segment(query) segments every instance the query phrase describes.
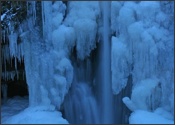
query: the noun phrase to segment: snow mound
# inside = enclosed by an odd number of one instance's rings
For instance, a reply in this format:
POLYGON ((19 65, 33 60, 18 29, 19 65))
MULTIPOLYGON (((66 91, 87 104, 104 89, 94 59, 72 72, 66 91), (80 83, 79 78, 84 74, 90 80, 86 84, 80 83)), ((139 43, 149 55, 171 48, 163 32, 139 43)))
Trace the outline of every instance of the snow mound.
POLYGON ((169 112, 167 111, 163 108, 160 107, 158 108, 153 112, 155 113, 162 116, 167 119, 172 120, 174 119, 173 115, 169 112))
POLYGON ((10 117, 18 113, 24 109, 28 106, 28 99, 27 95, 26 97, 22 97, 16 96, 12 98, 7 100, 7 102, 1 105, 1 123, 5 123, 3 122, 5 121, 10 117))
POLYGON ((130 97, 124 97, 122 100, 125 105, 132 111, 138 110, 137 109, 137 108, 133 102, 128 98, 130 97))
POLYGON ((4 124, 68 124, 68 121, 62 118, 62 116, 61 112, 55 110, 55 106, 51 105, 47 106, 42 106, 28 107, 27 109, 28 103, 28 97, 21 97, 17 96, 10 99, 8 99, 7 103, 2 105, 1 110, 1 123, 4 124))
POLYGON ((174 124, 174 121, 173 120, 169 120, 155 113, 150 112, 141 110, 135 110, 137 111, 133 112, 129 118, 129 123, 132 124, 174 124))
POLYGON ((161 84, 160 84, 158 79, 154 78, 155 79, 146 79, 141 81, 135 85, 132 91, 131 99, 138 109, 147 110, 153 111, 154 110, 158 107, 159 107, 161 100, 161 96, 162 92, 161 88, 161 84))
POLYGON ((50 111, 38 110, 34 109, 31 107, 28 108, 18 114, 11 117, 6 120, 3 124, 68 124, 68 120, 67 122, 64 118, 63 120, 61 113, 57 111, 50 111))

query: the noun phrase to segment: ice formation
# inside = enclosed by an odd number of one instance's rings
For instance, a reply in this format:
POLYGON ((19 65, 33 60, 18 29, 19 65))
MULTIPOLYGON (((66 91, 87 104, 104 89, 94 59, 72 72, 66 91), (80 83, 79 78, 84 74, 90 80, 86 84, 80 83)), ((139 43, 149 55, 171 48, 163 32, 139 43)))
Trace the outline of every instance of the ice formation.
POLYGON ((139 83, 135 83, 137 84, 133 87, 131 98, 132 101, 138 109, 146 110, 151 111, 153 111, 160 106, 161 100, 162 91, 160 82, 155 78, 151 78, 153 79, 147 79, 143 80, 139 83))
POLYGON ((132 113, 130 118, 129 119, 129 123, 132 124, 174 124, 174 121, 172 120, 168 120, 170 119, 165 118, 162 116, 158 114, 147 111, 137 110, 137 111, 132 113))
POLYGON ((99 14, 99 7, 98 2, 70 2, 68 8, 69 13, 68 14, 64 21, 64 23, 66 26, 70 26, 74 28, 76 37, 76 45, 77 55, 79 59, 83 60, 88 56, 90 55, 91 50, 92 50, 96 47, 96 43, 97 25, 97 21, 99 14))
MULTIPOLYGON (((174 23, 169 19, 173 19, 173 13, 175 12, 169 10, 169 8, 173 8, 173 3, 155 2, 151 2, 153 1, 148 2, 142 1, 144 2, 112 2, 112 6, 111 15, 115 14, 117 16, 112 18, 111 26, 115 26, 112 30, 113 33, 115 33, 112 39, 112 76, 113 82, 112 80, 113 93, 115 94, 119 93, 126 84, 126 78, 129 72, 132 74, 133 82, 133 93, 136 87, 141 85, 143 79, 144 80, 149 79, 154 81, 154 78, 157 78, 161 87, 162 94, 162 98, 159 98, 156 102, 155 99, 152 103, 161 102, 163 107, 170 111, 170 109, 166 108, 168 104, 172 104, 169 97, 174 91, 174 87, 172 87, 173 83, 173 78, 172 71, 174 71, 174 67, 172 62, 173 60, 173 48, 174 50, 173 35, 174 31, 171 27, 174 23)), ((150 104, 146 104, 145 108, 150 104)), ((148 85, 147 88, 148 90, 150 85, 148 85)), ((171 106, 171 111, 174 108, 171 106)), ((150 82, 151 85, 153 82, 150 82)))
MULTIPOLYGON (((65 7, 62 2, 55 2, 52 6, 52 2, 46 1, 48 2, 42 2, 42 18, 44 27, 43 28, 43 36, 40 35, 36 27, 33 26, 37 24, 35 17, 36 16, 32 16, 25 25, 31 26, 27 28, 30 30, 25 33, 21 34, 21 38, 25 45, 24 48, 24 53, 25 69, 26 73, 27 83, 29 87, 29 94, 31 95, 29 98, 30 106, 45 105, 53 105, 60 109, 60 106, 64 99, 65 94, 67 93, 70 86, 72 82, 73 76, 73 69, 71 63, 69 59, 69 55, 71 50, 74 45, 74 39, 72 39, 74 33, 73 29, 60 24, 63 18, 62 18, 64 13, 65 7), (54 18, 57 18, 60 21, 56 22, 54 18), (69 46, 65 46, 68 44, 69 46)), ((32 5, 31 13, 36 13, 35 4, 32 5)))
POLYGON ((111 61, 112 61, 111 65, 112 75, 112 86, 113 92, 114 94, 118 94, 121 90, 121 89, 125 88, 129 74, 128 60, 127 57, 128 51, 125 44, 118 38, 113 36, 112 39, 112 48, 111 53, 112 51, 111 57, 111 61))
MULTIPOLYGON (((14 80, 15 76, 18 80, 19 76, 17 61, 20 62, 24 61, 25 65, 25 73, 30 95, 29 98, 30 106, 36 106, 40 105, 48 107, 53 105, 60 110, 66 94, 68 93, 74 78, 74 68, 72 60, 72 54, 78 55, 75 60, 86 60, 87 58, 96 47, 96 41, 101 42, 103 34, 108 42, 106 35, 111 35, 111 69, 112 83, 111 87, 114 95, 120 94, 122 90, 127 86, 129 76, 133 78, 132 85, 132 89, 131 100, 127 96, 122 100, 129 109, 137 114, 137 110, 141 109, 146 111, 139 113, 149 115, 148 111, 156 112, 160 114, 163 112, 171 112, 171 115, 166 116, 171 117, 172 113, 174 116, 174 64, 174 36, 174 8, 174 3, 164 1, 164 2, 145 1, 137 2, 112 1, 110 4, 111 7, 109 11, 104 11, 102 2, 88 2, 72 1, 67 4, 67 6, 60 1, 42 1, 41 6, 42 17, 40 17, 42 21, 42 29, 38 24, 38 14, 35 0, 27 3, 28 7, 28 19, 20 25, 18 30, 14 30, 13 22, 9 23, 9 28, 2 31, 2 43, 9 42, 9 45, 3 45, 1 54, 3 65, 2 79, 7 80, 14 80), (105 19, 102 22, 102 19, 104 12, 109 12, 110 19, 111 23, 106 26, 105 19), (16 71, 7 71, 7 64, 14 65, 16 71), (103 33, 103 28, 109 29, 103 33), (14 60, 14 64, 12 64, 12 57, 14 60)), ((87 91, 91 93, 87 86, 81 87, 81 84, 75 91, 76 96, 72 100, 78 100, 78 96, 85 97, 79 93, 86 94, 87 91)), ((95 110, 93 106, 97 106, 91 94, 87 102, 90 106, 88 109, 95 110)), ((84 69, 80 69, 78 78, 83 79, 82 73, 86 71, 84 69)), ((109 97, 105 95, 106 89, 103 85, 105 92, 103 94, 105 104, 109 97)), ((87 118, 91 121, 99 122, 89 118, 91 113, 92 112, 87 112, 87 118)), ((86 101, 80 102, 80 100, 76 104, 85 106, 86 101)), ((105 68, 105 60, 110 61, 108 57, 107 59, 102 60, 103 66, 105 68)), ((1 21, 5 19, 6 13, 1 16, 1 21)), ((106 109, 102 109, 107 111, 110 106, 104 104, 106 109)), ((79 119, 84 119, 81 115, 79 119)), ((106 52, 101 54, 104 56, 106 52)), ((105 74, 102 78, 106 78, 105 74)), ((107 114, 101 114, 105 116, 107 114)))

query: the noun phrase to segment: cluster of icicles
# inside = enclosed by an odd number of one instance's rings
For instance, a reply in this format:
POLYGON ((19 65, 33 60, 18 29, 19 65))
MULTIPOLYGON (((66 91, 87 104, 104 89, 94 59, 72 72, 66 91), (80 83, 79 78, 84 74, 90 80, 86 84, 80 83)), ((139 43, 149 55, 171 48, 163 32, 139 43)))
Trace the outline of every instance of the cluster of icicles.
MULTIPOLYGON (((15 76, 16 76, 17 79, 19 79, 19 73, 17 65, 17 61, 18 62, 21 64, 23 62, 24 54, 23 46, 23 42, 17 43, 18 39, 18 34, 16 33, 11 33, 8 35, 6 30, 3 30, 2 33, 2 43, 4 43, 6 44, 2 46, 1 54, 3 67, 2 68, 4 69, 2 73, 2 79, 6 80, 4 81, 10 80, 14 80, 15 76), (11 68, 14 64, 15 67, 15 70, 9 71, 7 71, 7 63, 10 64, 11 68), (14 58, 14 62, 12 61, 14 58), (8 43, 8 44, 5 43, 9 42, 8 43)), ((23 80, 24 78, 24 71, 23 73, 23 80)))

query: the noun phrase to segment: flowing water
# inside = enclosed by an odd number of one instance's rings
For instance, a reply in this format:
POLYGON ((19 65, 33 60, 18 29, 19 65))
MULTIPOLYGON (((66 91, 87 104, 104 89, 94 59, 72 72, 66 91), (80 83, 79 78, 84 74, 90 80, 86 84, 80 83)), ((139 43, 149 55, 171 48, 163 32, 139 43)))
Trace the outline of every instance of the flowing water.
POLYGON ((101 90, 100 93, 102 93, 100 98, 101 98, 101 118, 101 122, 104 123, 109 123, 107 124, 113 123, 113 109, 112 103, 113 105, 112 99, 113 101, 112 97, 113 93, 112 95, 111 75, 111 52, 110 45, 111 47, 110 38, 110 29, 109 31, 110 25, 110 2, 104 2, 103 0, 102 4, 103 10, 103 39, 101 44, 102 44, 100 52, 101 59, 100 62, 100 67, 99 78, 101 86, 101 90))
POLYGON ((64 105, 63 103, 64 109, 64 117, 72 124, 82 124, 99 123, 99 118, 97 102, 96 101, 93 90, 91 76, 92 76, 91 67, 92 69, 91 64, 89 60, 85 60, 87 61, 80 61, 79 63, 75 64, 74 65, 74 81, 72 84, 72 86, 65 98, 64 105))
POLYGON ((98 62, 97 67, 93 70, 90 61, 92 60, 87 60, 83 62, 77 62, 77 65, 74 65, 74 82, 69 93, 66 97, 64 103, 64 114, 66 119, 71 123, 109 123, 114 123, 113 116, 114 118, 113 109, 113 98, 111 80, 111 46, 109 33, 110 23, 110 2, 102 2, 103 14, 103 32, 102 36, 103 36, 102 40, 100 44, 98 57, 96 61, 98 62), (97 72, 96 76, 92 76, 92 73, 96 71, 97 72))

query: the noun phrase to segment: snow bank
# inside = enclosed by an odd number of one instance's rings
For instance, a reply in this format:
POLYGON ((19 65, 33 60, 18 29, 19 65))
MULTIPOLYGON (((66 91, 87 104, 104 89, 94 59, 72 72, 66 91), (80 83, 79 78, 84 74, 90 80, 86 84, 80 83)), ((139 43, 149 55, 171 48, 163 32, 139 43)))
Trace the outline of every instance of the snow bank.
POLYGON ((10 117, 15 115, 26 108, 27 108, 28 104, 28 99, 27 95, 26 97, 22 97, 16 96, 12 98, 7 100, 7 102, 1 105, 1 122, 2 124, 6 122, 7 121, 9 121, 6 119, 10 118, 10 117))
POLYGON ((4 122, 2 123, 5 124, 68 124, 68 121, 62 118, 62 116, 60 112, 56 111, 50 111, 46 109, 42 110, 38 110, 34 108, 28 108, 18 114, 13 116, 9 118, 4 122))
POLYGON ((131 99, 134 104, 135 104, 138 109, 148 110, 149 111, 153 111, 158 107, 160 106, 161 100, 162 91, 161 86, 158 79, 154 78, 155 79, 147 79, 143 80, 138 83, 136 83, 132 90, 132 92, 131 99))
POLYGON ((130 97, 124 97, 122 100, 125 105, 131 110, 129 111, 133 111, 137 110, 137 108, 133 102, 128 98, 130 97))
POLYGON ((164 109, 165 108, 160 107, 158 108, 153 112, 155 113, 162 116, 167 119, 170 120, 174 120, 174 118, 172 114, 164 109))
POLYGON ((28 97, 19 97, 17 96, 13 98, 8 100, 6 104, 2 105, 1 110, 1 123, 4 124, 68 124, 68 121, 62 118, 62 116, 61 112, 56 111, 54 106, 44 106, 28 107, 27 109, 28 103, 28 97))
POLYGON ((133 112, 129 118, 129 123, 132 124, 174 124, 174 121, 172 120, 167 119, 163 117, 162 116, 155 113, 150 112, 141 110, 135 110, 137 111, 133 112))

